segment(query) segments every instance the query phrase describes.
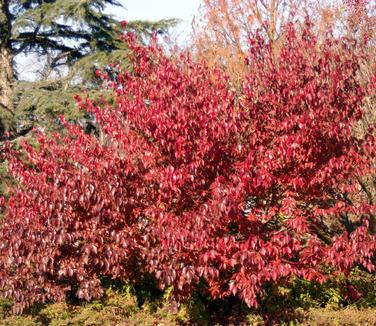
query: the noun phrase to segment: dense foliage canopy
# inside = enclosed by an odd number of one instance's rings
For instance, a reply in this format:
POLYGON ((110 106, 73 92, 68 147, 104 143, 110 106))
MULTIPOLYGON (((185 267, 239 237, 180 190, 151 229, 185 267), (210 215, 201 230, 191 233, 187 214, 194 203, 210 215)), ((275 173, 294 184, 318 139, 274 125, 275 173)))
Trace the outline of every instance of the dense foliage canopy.
MULTIPOLYGON (((374 139, 370 133, 358 139, 353 134, 353 126, 362 116, 362 102, 375 90, 376 74, 366 83, 359 82, 360 63, 367 58, 354 49, 355 41, 330 35, 318 41, 308 20, 302 30, 288 24, 285 31, 286 41, 276 56, 263 36, 257 35, 250 40, 249 71, 239 89, 233 88, 227 76, 219 70, 191 60, 188 54, 171 60, 157 44, 140 45, 131 33, 124 37, 131 51, 131 70, 122 70, 116 81, 110 80, 115 104, 95 104, 91 99, 77 98, 78 105, 84 110, 93 113, 102 129, 102 136, 96 137, 62 120, 66 127, 63 135, 38 135, 37 144, 22 143, 20 152, 7 143, 3 148, 11 174, 18 182, 11 190, 0 231, 2 242, 0 246, 0 279, 5 295, 13 299, 16 313, 36 302, 64 300, 68 294, 88 300, 102 296, 102 282, 105 277, 124 280, 137 279, 142 272, 152 274, 162 288, 172 285, 177 299, 188 295, 200 281, 205 281, 213 298, 237 295, 249 306, 256 306, 267 284, 278 284, 296 277, 321 282, 329 275, 340 272, 347 274, 355 265, 373 272, 373 258, 376 248, 374 212, 376 207, 369 203, 359 187, 358 179, 372 172, 376 152, 374 139)), ((104 70, 101 75, 105 80, 109 76, 104 70)))

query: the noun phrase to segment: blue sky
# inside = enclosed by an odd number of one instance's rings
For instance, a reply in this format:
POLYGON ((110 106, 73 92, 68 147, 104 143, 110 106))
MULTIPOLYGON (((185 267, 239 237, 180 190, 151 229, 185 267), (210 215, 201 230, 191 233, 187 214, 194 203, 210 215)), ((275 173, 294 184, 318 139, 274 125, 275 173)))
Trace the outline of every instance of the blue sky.
POLYGON ((183 21, 178 27, 176 32, 179 36, 180 41, 184 41, 184 37, 188 36, 193 17, 198 13, 198 10, 201 0, 118 0, 125 8, 111 7, 108 11, 116 16, 120 19, 129 20, 156 20, 170 18, 177 18, 183 21))
POLYGON ((197 12, 201 0, 118 0, 124 7, 124 9, 114 8, 111 12, 119 17, 119 18, 127 20, 137 19, 156 20, 166 18, 179 18, 188 21, 190 21, 197 12))

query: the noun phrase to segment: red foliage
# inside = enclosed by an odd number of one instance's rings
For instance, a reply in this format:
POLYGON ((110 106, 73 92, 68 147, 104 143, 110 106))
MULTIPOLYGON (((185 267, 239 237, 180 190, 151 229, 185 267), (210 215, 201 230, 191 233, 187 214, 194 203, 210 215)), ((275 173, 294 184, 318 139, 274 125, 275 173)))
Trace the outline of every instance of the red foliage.
POLYGON ((368 4, 368 0, 343 0, 344 4, 350 8, 360 8, 366 6, 368 4))
POLYGON ((368 85, 360 85, 357 79, 362 58, 345 39, 337 40, 330 36, 321 46, 307 26, 301 33, 290 26, 286 31, 286 43, 276 57, 261 37, 251 40, 250 71, 241 90, 231 88, 227 77, 219 70, 210 71, 204 64, 194 62, 184 54, 177 60, 170 60, 157 45, 139 46, 129 34, 126 40, 133 51, 131 71, 123 71, 114 85, 115 105, 96 106, 90 99, 77 101, 82 108, 95 114, 104 134, 99 139, 65 122, 66 134, 50 137, 40 134, 37 148, 23 142, 23 151, 14 151, 8 143, 4 148, 10 172, 19 182, 10 195, 1 228, 0 281, 6 295, 14 299, 16 312, 37 301, 62 300, 69 291, 86 300, 102 296, 101 278, 132 279, 142 272, 154 274, 161 287, 173 285, 177 295, 188 295, 201 278, 205 280, 213 297, 239 295, 249 306, 255 306, 265 284, 282 282, 294 276, 322 282, 330 271, 348 272, 357 263, 373 271, 372 257, 376 248, 374 236, 367 231, 367 219, 376 209, 365 201, 352 199, 359 191, 354 180, 370 172, 375 153, 374 138, 356 139, 352 134, 352 126, 362 115, 361 104, 366 94, 374 88, 375 79, 368 85))

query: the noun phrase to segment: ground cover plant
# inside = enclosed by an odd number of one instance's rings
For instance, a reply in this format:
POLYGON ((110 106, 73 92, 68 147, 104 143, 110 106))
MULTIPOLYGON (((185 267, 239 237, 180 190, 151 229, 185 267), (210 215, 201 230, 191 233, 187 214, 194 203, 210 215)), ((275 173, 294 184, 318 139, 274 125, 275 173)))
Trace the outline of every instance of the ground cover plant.
MULTIPOLYGON (((284 31, 285 42, 276 55, 261 34, 250 39, 249 71, 240 88, 234 88, 225 73, 202 62, 194 62, 186 53, 171 59, 156 43, 146 46, 140 45, 132 34, 123 35, 132 54, 129 59, 131 69, 120 72, 116 80, 111 80, 115 105, 109 105, 104 99, 101 104, 84 97, 76 99, 80 108, 93 114, 101 128, 101 136, 86 133, 78 126, 62 121, 66 128, 63 133, 50 136, 39 133, 34 144, 23 142, 17 150, 11 143, 4 144, 2 153, 17 184, 10 189, 0 230, 0 284, 5 296, 12 299, 14 312, 20 312, 38 302, 62 301, 72 297, 89 301, 103 296, 103 282, 107 278, 135 282, 145 273, 155 279, 161 289, 172 286, 172 299, 184 301, 203 283, 212 299, 236 296, 248 306, 257 307, 271 285, 284 285, 297 278, 323 284, 332 275, 348 275, 355 266, 369 272, 374 272, 375 234, 375 206, 369 202, 359 182, 373 172, 376 151, 371 129, 360 138, 355 137, 352 126, 362 118, 362 104, 375 90, 376 73, 366 83, 358 78, 365 56, 354 40, 329 34, 318 40, 308 19, 302 28, 289 24, 284 31)), ((355 300, 364 294, 347 283, 347 296, 355 300)), ((100 77, 107 79, 106 71, 100 77)))

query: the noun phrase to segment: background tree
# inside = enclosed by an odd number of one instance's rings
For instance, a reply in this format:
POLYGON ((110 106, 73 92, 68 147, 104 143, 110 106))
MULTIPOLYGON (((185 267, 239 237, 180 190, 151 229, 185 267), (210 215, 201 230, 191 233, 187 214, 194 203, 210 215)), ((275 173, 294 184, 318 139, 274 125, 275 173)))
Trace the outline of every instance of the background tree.
POLYGON ((193 36, 193 49, 198 57, 205 59, 210 64, 220 66, 236 80, 245 74, 246 69, 245 60, 248 50, 248 39, 258 30, 273 44, 277 43, 281 36, 281 28, 285 23, 297 20, 306 14, 307 4, 308 0, 293 0, 289 1, 281 0, 203 0, 199 15, 193 25, 194 29, 193 36))
MULTIPOLYGON (((263 35, 277 51, 283 41, 282 29, 283 25, 289 22, 303 22, 306 15, 310 16, 311 20, 315 21, 315 32, 324 36, 328 29, 334 29, 343 35, 360 39, 365 37, 374 38, 376 27, 376 6, 373 1, 331 0, 312 1, 308 0, 203 0, 198 17, 193 25, 192 49, 198 57, 206 60, 211 64, 221 67, 236 80, 245 73, 246 68, 245 59, 248 53, 248 39, 257 31, 263 35)), ((369 42, 367 46, 374 47, 375 42, 369 42)))
MULTIPOLYGON (((19 120, 18 129, 27 129, 25 125, 31 118, 42 121, 64 111, 73 103, 73 94, 84 87, 91 88, 96 85, 93 72, 93 66, 106 64, 124 54, 124 43, 118 41, 118 35, 122 31, 119 21, 104 12, 106 5, 118 6, 122 5, 116 0, 85 0, 81 1, 69 0, 1 0, 0 13, 1 24, 0 57, 1 71, 0 80, 1 94, 0 101, 2 109, 1 120, 6 129, 13 127, 11 120, 19 120), (17 68, 15 62, 16 57, 22 54, 26 55, 35 54, 43 64, 40 73, 40 83, 17 82, 17 68), (16 92, 11 92, 13 86, 16 92)), ((175 24, 176 20, 165 20, 157 22, 135 22, 128 25, 128 29, 135 29, 143 38, 155 30, 165 32, 167 27, 175 24)))

